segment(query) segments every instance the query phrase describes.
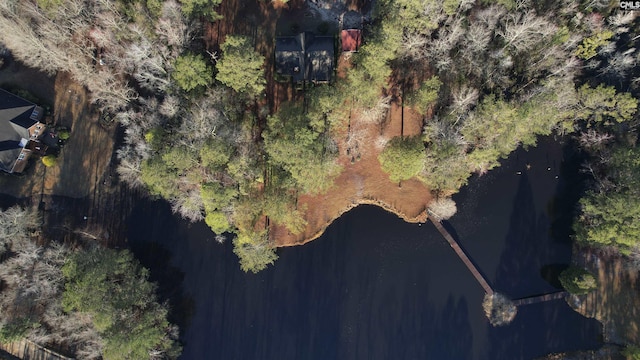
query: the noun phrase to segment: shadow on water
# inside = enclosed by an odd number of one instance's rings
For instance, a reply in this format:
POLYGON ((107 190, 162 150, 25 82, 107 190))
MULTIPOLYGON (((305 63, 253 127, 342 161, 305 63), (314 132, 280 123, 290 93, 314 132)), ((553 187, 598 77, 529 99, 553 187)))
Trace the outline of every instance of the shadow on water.
MULTIPOLYGON (((484 316, 481 305, 484 292, 447 243, 432 225, 407 224, 395 216, 371 206, 358 207, 333 223, 321 238, 304 246, 278 249, 279 259, 275 265, 258 274, 245 274, 240 269, 230 241, 218 245, 204 223, 189 224, 172 216, 168 205, 162 202, 140 201, 130 217, 128 234, 132 249, 159 282, 163 297, 170 300, 175 310, 174 319, 180 319, 184 348, 183 359, 531 359, 548 353, 600 347, 601 326, 594 320, 586 319, 573 311, 561 300, 521 307, 513 323, 503 328, 492 328, 484 316)), ((539 157, 559 171, 562 149, 552 143, 539 150, 517 154, 496 171, 474 181, 457 196, 459 212, 450 222, 462 246, 495 288, 510 295, 524 296, 555 290, 540 274, 547 264, 567 264, 570 259, 570 244, 551 239, 548 230, 551 222, 545 212, 558 182, 546 166, 535 169, 539 157), (534 161, 527 176, 514 175, 526 162, 534 161)))
POLYGON ((548 238, 549 220, 545 213, 539 212, 534 203, 532 187, 527 173, 523 173, 519 178, 516 194, 513 201, 513 208, 511 212, 506 239, 506 246, 500 257, 500 262, 496 276, 496 290, 503 292, 513 298, 519 298, 541 293, 554 291, 540 275, 540 270, 549 259, 564 259, 569 262, 571 250, 570 243, 560 247, 548 238))
POLYGON ((552 286, 558 290, 562 290, 563 288, 559 280, 559 276, 562 271, 566 270, 570 266, 567 264, 550 264, 542 267, 540 271, 540 276, 552 286))
MULTIPOLYGON (((472 334, 469 322, 470 306, 477 310, 481 297, 470 300, 463 296, 467 288, 475 289, 472 278, 464 273, 464 266, 456 263, 448 266, 452 259, 448 245, 441 242, 435 229, 427 226, 410 225, 378 208, 364 207, 346 215, 331 226, 323 238, 302 247, 281 249, 276 265, 256 275, 243 273, 240 269, 230 243, 216 244, 207 228, 198 224, 190 225, 166 216, 170 211, 164 203, 142 202, 134 212, 129 225, 132 249, 151 270, 165 275, 154 275, 165 289, 181 286, 162 278, 172 271, 161 268, 173 265, 183 272, 181 296, 194 299, 194 317, 183 327, 184 359, 244 359, 360 359, 419 358, 472 359, 472 334), (441 277, 440 269, 447 269, 464 276, 455 286, 447 288, 448 279, 441 277), (168 266, 165 256, 172 253, 168 266), (148 222, 155 224, 152 230, 147 227, 148 222), (155 244, 148 243, 149 238, 155 240, 155 244)), ((182 277, 169 275, 173 280, 182 277)))
POLYGON ((518 178, 515 194, 512 198, 512 208, 510 212, 508 228, 505 238, 505 246, 502 252, 496 274, 496 287, 515 298, 556 291, 557 287, 543 276, 543 268, 548 275, 552 275, 548 272, 570 262, 571 254, 570 234, 572 218, 579 198, 584 188, 584 175, 578 172, 581 159, 573 150, 573 145, 569 142, 563 144, 546 139, 540 148, 529 151, 526 157, 529 164, 534 163, 543 165, 536 169, 525 170, 518 178), (555 169, 548 165, 550 157, 556 157, 560 162, 555 169))
POLYGON ((563 166, 561 167, 560 180, 557 187, 555 195, 549 203, 548 211, 551 221, 550 235, 557 241, 562 242, 570 242, 573 235, 572 223, 578 212, 578 204, 579 200, 588 188, 591 177, 583 172, 582 164, 589 157, 585 153, 580 151, 574 139, 568 139, 563 149, 563 166))

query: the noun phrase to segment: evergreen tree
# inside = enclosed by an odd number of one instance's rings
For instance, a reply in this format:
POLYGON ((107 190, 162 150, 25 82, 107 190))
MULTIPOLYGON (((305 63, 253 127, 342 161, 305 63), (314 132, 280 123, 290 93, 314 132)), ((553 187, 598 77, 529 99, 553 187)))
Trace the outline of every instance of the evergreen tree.
POLYGON ((106 341, 104 352, 104 359, 139 359, 148 358, 152 351, 170 358, 176 358, 181 349, 176 341, 175 329, 167 320, 167 309, 158 303, 155 295, 156 286, 148 280, 149 272, 138 263, 129 251, 118 251, 110 249, 98 249, 92 251, 78 252, 67 261, 62 269, 65 280, 65 287, 62 304, 66 312, 77 311, 89 314, 96 328, 106 341))
POLYGON ((409 179, 419 174, 424 165, 425 147, 420 137, 416 137, 406 138, 396 137, 389 142, 379 156, 379 160, 382 168, 389 176, 392 182, 398 182, 409 179))
POLYGON ((212 68, 208 64, 202 55, 187 53, 177 58, 174 65, 173 78, 178 86, 185 91, 189 92, 196 89, 205 87, 211 84, 212 80, 213 72, 212 68))
POLYGON ((222 83, 239 92, 244 93, 252 97, 256 97, 264 91, 266 83, 264 75, 264 57, 254 50, 251 39, 245 36, 235 35, 228 35, 225 41, 221 46, 223 56, 217 65, 218 73, 215 78, 222 83))

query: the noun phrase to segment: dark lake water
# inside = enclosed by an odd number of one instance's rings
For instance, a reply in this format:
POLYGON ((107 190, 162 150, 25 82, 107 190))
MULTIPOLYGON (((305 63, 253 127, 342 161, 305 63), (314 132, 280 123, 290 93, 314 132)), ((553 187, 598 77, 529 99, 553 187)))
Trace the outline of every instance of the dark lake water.
MULTIPOLYGON (((241 272, 230 242, 217 244, 205 224, 189 224, 171 215, 168 205, 162 202, 141 201, 129 220, 129 239, 132 249, 159 282, 163 296, 171 300, 175 310, 174 318, 182 327, 183 359, 530 359, 552 352, 599 348, 600 344, 600 323, 577 314, 562 300, 521 307, 513 323, 497 329, 488 324, 481 307, 484 291, 431 224, 409 224, 379 208, 364 206, 347 213, 328 228, 324 236, 304 246, 278 250, 279 259, 275 265, 256 275, 241 272)), ((544 270, 568 263, 572 254, 569 233, 573 203, 583 185, 576 176, 577 168, 571 154, 556 142, 546 139, 536 149, 518 151, 499 168, 472 181, 455 197, 460 211, 447 225, 495 290, 516 298, 557 291, 543 276, 544 270)))

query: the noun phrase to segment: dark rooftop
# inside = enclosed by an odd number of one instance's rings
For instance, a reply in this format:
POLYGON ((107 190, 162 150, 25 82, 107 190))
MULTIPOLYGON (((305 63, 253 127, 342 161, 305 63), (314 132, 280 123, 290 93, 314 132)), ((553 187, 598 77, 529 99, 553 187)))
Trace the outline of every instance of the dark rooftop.
POLYGON ((0 89, 0 170, 10 172, 24 145, 29 138, 28 128, 37 123, 37 121, 31 118, 36 106, 26 100, 0 89))
POLYGON ((281 37, 276 38, 275 55, 276 72, 282 75, 288 76, 292 76, 294 82, 300 82, 305 80, 305 67, 304 44, 305 37, 303 32, 297 36, 281 37))
POLYGON ((363 17, 361 13, 356 11, 350 10, 352 11, 348 11, 341 16, 341 26, 343 30, 357 29, 361 30, 363 25, 363 17))
POLYGON ((281 75, 287 76, 291 76, 294 82, 310 81, 321 82, 330 82, 333 72, 335 58, 334 53, 334 38, 330 36, 316 36, 308 32, 304 32, 295 36, 279 37, 276 38, 275 54, 275 62, 276 72, 281 75))

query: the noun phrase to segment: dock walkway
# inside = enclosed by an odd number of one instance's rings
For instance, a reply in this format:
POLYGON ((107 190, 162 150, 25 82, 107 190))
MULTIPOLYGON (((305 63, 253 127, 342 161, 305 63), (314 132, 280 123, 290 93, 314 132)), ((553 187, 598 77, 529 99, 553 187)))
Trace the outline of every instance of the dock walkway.
POLYGON ((0 349, 20 359, 27 360, 73 360, 71 358, 61 355, 39 345, 27 339, 23 339, 21 340, 6 344, 0 342, 0 349))
POLYGON ((542 295, 529 297, 513 300, 515 306, 517 306, 533 304, 543 302, 554 300, 563 299, 569 294, 565 291, 561 291, 559 292, 542 295))
POLYGON ((493 295, 494 291, 486 280, 469 258, 457 242, 451 235, 443 226, 440 222, 436 220, 431 217, 429 218, 436 228, 446 240, 476 279, 483 288, 485 292, 489 295, 493 295))

